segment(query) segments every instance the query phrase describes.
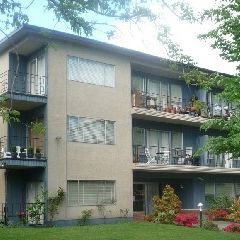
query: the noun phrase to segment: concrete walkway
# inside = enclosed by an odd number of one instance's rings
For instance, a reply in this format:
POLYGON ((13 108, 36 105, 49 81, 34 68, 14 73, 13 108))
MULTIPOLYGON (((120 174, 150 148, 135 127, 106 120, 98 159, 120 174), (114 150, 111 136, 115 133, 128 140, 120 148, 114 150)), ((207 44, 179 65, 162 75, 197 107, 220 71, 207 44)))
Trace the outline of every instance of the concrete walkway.
POLYGON ((220 230, 224 230, 222 229, 224 228, 232 222, 222 221, 212 221, 216 224, 217 224, 220 230))

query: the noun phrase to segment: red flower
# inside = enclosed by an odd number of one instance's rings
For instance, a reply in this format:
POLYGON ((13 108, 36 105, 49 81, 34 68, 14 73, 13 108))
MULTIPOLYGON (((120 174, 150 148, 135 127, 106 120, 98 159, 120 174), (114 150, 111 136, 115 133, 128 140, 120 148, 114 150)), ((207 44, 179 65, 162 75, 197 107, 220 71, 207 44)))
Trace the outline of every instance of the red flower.
POLYGON ((198 224, 198 218, 196 214, 188 213, 181 213, 176 216, 175 222, 180 225, 191 227, 193 227, 193 225, 198 224))

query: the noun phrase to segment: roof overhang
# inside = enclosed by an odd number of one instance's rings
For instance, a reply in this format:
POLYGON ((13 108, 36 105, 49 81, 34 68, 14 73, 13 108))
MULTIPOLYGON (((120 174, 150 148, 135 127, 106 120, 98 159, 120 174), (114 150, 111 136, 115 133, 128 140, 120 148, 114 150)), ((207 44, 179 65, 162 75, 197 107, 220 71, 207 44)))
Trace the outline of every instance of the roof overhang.
POLYGON ((240 174, 240 168, 233 168, 213 167, 202 166, 182 165, 165 165, 143 164, 135 164, 133 168, 133 171, 149 172, 176 173, 181 173, 188 174, 186 173, 193 174, 191 173, 211 174, 240 174))

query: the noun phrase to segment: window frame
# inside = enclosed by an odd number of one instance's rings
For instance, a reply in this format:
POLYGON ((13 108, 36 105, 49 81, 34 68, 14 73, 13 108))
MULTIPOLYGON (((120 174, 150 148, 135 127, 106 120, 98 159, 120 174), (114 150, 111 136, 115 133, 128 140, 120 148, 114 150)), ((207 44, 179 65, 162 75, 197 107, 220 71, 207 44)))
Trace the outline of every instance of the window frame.
MULTIPOLYGON (((116 201, 117 203, 116 188, 116 180, 67 180, 67 205, 68 207, 87 206, 96 206, 100 205, 109 206, 115 205, 116 201), (101 184, 105 184, 112 183, 112 187, 111 192, 113 195, 113 199, 111 199, 111 202, 98 202, 94 204, 90 203, 85 203, 84 198, 84 191, 83 194, 83 203, 81 203, 80 193, 80 184, 82 183, 97 183, 99 184, 98 189, 99 190, 100 183, 101 184), (77 199, 77 204, 71 204, 69 201, 69 183, 71 182, 77 182, 78 186, 77 199)), ((99 197, 99 191, 96 194, 96 199, 100 198, 99 197)), ((83 184, 83 188, 84 190, 84 186, 83 184)))
POLYGON ((71 81, 82 83, 99 86, 107 87, 111 88, 115 88, 116 84, 116 65, 111 64, 103 62, 102 62, 95 60, 84 58, 72 55, 67 55, 67 59, 66 63, 67 69, 67 78, 70 82, 71 81), (97 82, 96 78, 94 82, 86 81, 82 81, 84 80, 77 78, 79 79, 70 79, 70 75, 69 60, 72 58, 76 58, 79 65, 81 60, 87 62, 91 62, 94 64, 98 64, 103 66, 103 84, 99 84, 99 79, 97 82), (113 79, 111 86, 109 84, 105 84, 109 81, 106 80, 106 68, 108 67, 112 67, 113 71, 113 79))
MULTIPOLYGON (((93 144, 112 145, 116 145, 116 121, 110 120, 100 119, 96 118, 84 117, 75 116, 71 115, 67 115, 67 136, 68 142, 75 142, 93 144), (85 140, 86 138, 84 134, 85 132, 84 127, 85 129, 85 123, 88 123, 88 120, 91 124, 95 123, 95 125, 98 121, 99 123, 104 122, 104 142, 98 142, 98 138, 96 135, 96 142, 86 141, 85 140), (71 136, 70 133, 71 130, 69 126, 71 116, 72 118, 76 118, 78 119, 77 124, 77 135, 73 141, 71 136), (107 124, 109 124, 110 122, 113 126, 113 130, 112 132, 113 136, 112 138, 113 142, 112 143, 107 141, 107 134, 108 136, 107 129, 107 124), (80 119, 82 119, 83 124, 80 126, 80 119), (84 131, 80 131, 80 127, 82 127, 84 131), (84 123, 84 119, 86 119, 86 120, 84 123), (80 134, 81 132, 82 134, 82 135, 80 134)), ((95 127, 96 128, 97 124, 95 127)))

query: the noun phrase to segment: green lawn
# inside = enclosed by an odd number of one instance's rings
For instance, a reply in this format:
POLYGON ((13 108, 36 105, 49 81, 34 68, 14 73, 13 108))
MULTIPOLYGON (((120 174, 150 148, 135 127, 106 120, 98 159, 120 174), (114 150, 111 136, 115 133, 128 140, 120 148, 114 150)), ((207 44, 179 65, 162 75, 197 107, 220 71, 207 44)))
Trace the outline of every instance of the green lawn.
POLYGON ((142 223, 138 223, 126 223, 102 225, 81 226, 71 227, 38 228, 0 228, 0 239, 3 240, 69 240, 120 240, 140 240, 144 239, 149 240, 219 240, 231 240, 240 239, 240 234, 236 234, 230 233, 209 231, 196 228, 190 228, 171 225, 165 225, 140 222, 142 223))

